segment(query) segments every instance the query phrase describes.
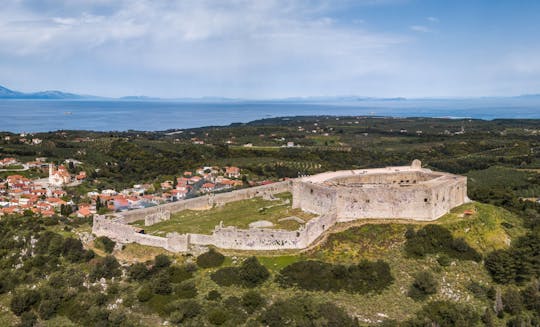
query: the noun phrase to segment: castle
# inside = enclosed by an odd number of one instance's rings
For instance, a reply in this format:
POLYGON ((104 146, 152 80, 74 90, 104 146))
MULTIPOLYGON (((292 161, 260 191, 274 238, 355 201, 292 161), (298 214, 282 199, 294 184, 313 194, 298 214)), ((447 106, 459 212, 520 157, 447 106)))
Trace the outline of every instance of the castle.
POLYGON ((261 186, 224 193, 200 197, 149 208, 120 213, 111 218, 103 216, 94 216, 93 233, 99 236, 106 236, 120 243, 136 242, 145 245, 162 247, 173 252, 188 252, 195 246, 215 246, 219 248, 242 250, 269 250, 304 249, 310 246, 333 226, 338 223, 364 219, 406 219, 422 221, 432 221, 447 213, 453 208, 467 202, 467 177, 440 172, 435 172, 421 167, 421 162, 415 159, 410 166, 389 167, 383 168, 329 172, 261 186), (187 210, 203 210, 230 202, 248 199, 255 197, 265 197, 288 191, 293 193, 293 207, 319 215, 294 231, 254 227, 243 229, 221 224, 215 227, 211 235, 189 233, 185 234, 170 233, 165 237, 142 234, 139 229, 128 224, 144 219, 146 226, 170 219, 171 213, 187 210))

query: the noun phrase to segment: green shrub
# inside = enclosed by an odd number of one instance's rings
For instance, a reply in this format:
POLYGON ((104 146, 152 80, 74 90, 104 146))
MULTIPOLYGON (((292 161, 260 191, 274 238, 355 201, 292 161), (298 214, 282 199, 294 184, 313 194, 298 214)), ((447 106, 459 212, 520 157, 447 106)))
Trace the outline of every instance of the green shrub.
POLYGON ((242 281, 238 272, 238 268, 234 267, 224 267, 211 274, 211 279, 219 285, 224 286, 241 285, 242 281))
POLYGON ((146 302, 150 300, 153 295, 153 292, 151 287, 147 284, 143 284, 136 294, 137 298, 140 302, 146 302))
POLYGON ((452 261, 450 257, 447 254, 443 253, 442 255, 441 253, 437 259, 438 264, 444 267, 450 266, 450 265, 452 261))
POLYGON ((210 248, 209 251, 198 256, 196 260, 198 266, 202 268, 207 268, 218 267, 222 265, 225 259, 223 255, 212 248, 210 248))
POLYGON ((95 264, 92 268, 90 274, 90 279, 94 281, 103 278, 108 279, 113 277, 117 277, 121 275, 120 265, 114 256, 109 255, 104 258, 98 259, 95 264))
POLYGON ((31 327, 36 326, 37 321, 37 317, 34 313, 30 311, 27 311, 21 314, 21 322, 19 326, 24 327, 31 327))
POLYGON ((169 320, 174 323, 180 324, 184 322, 188 319, 195 317, 201 313, 201 308, 200 304, 193 300, 186 300, 184 301, 180 301, 174 302, 172 306, 173 308, 172 312, 170 315, 169 320))
POLYGON ((492 252, 486 257, 485 266, 490 273, 494 281, 498 283, 505 284, 512 282, 520 283, 531 279, 540 277, 540 265, 538 262, 538 258, 540 251, 540 231, 533 231, 513 242, 510 248, 505 250, 497 250, 492 252))
POLYGON ((519 314, 524 308, 523 299, 519 291, 512 287, 505 291, 502 295, 502 300, 505 313, 506 312, 513 315, 519 314))
POLYGON ((266 267, 260 264, 256 258, 257 257, 250 257, 243 261, 240 267, 225 267, 218 270, 211 275, 212 280, 221 286, 225 286, 238 285, 251 288, 260 285, 269 278, 270 274, 266 267))
POLYGON ((476 297, 482 299, 487 299, 488 297, 487 295, 489 290, 487 287, 475 281, 471 281, 467 286, 467 289, 476 297))
POLYGON ((196 287, 193 281, 185 281, 175 287, 174 291, 175 295, 179 297, 180 298, 187 299, 196 297, 196 296, 198 292, 196 287))
POLYGON ((389 286, 394 280, 391 274, 389 265, 383 261, 371 262, 363 259, 359 264, 348 266, 337 264, 336 265, 318 261, 302 261, 294 263, 281 270, 277 280, 282 287, 298 287, 308 290, 337 291, 344 290, 350 292, 366 293, 373 292, 378 292, 389 286))
POLYGON ((137 281, 141 281, 145 279, 149 276, 149 271, 145 264, 143 263, 136 263, 132 265, 131 265, 127 270, 128 277, 132 280, 137 281))
POLYGON ((431 273, 427 272, 421 272, 416 274, 413 282, 409 290, 408 296, 418 301, 423 300, 428 296, 436 293, 438 288, 438 284, 434 277, 431 273))
POLYGON ((170 277, 171 283, 180 283, 193 277, 193 273, 187 264, 186 266, 176 267, 178 266, 169 266, 168 270, 170 277))
POLYGON ((30 309, 40 301, 40 295, 38 291, 32 290, 22 290, 14 293, 10 303, 10 308, 12 312, 16 315, 20 316, 24 312, 30 309))
POLYGON ((269 278, 270 274, 267 268, 259 263, 256 257, 250 257, 245 260, 240 267, 238 272, 242 281, 244 286, 249 287, 253 287, 257 286, 261 284, 269 278))
POLYGON ((58 300, 46 299, 48 300, 42 300, 39 305, 38 310, 37 309, 40 318, 44 320, 48 320, 49 319, 55 314, 59 304, 58 300))
POLYGON ((294 326, 326 326, 355 327, 359 325, 342 309, 330 302, 322 303, 316 303, 312 298, 306 297, 295 297, 285 300, 278 300, 263 312, 259 318, 259 320, 263 325, 271 327, 294 326))
POLYGON ((225 309, 221 308, 215 308, 210 310, 207 317, 209 322, 214 325, 221 325, 225 323, 229 318, 229 314, 228 313, 225 309))
POLYGON ((220 292, 216 290, 212 290, 210 291, 209 291, 206 297, 207 300, 212 301, 220 301, 222 297, 220 292))
POLYGON ((480 261, 482 256, 462 239, 454 239, 450 231, 444 227, 437 225, 431 224, 423 227, 415 233, 410 230, 407 234, 407 239, 405 245, 405 251, 409 256, 418 257, 422 257, 428 254, 433 254, 440 253, 445 254, 452 258, 458 259, 480 261))
POLYGON ((251 290, 245 293, 244 293, 241 299, 242 306, 245 308, 247 312, 251 314, 261 307, 265 305, 266 301, 259 293, 260 292, 251 290))
POLYGON ((158 254, 160 255, 155 256, 154 263, 154 268, 159 269, 168 267, 171 265, 171 261, 169 257, 167 255, 163 254, 158 254))
POLYGON ((94 241, 96 248, 100 249, 106 252, 107 253, 112 253, 116 244, 116 243, 109 238, 105 236, 99 236, 101 237, 97 237, 94 241))
POLYGON ((476 326, 480 318, 478 313, 472 309, 470 305, 458 303, 450 301, 434 301, 436 302, 431 302, 426 305, 417 313, 416 317, 407 322, 404 326, 422 326, 461 327, 476 326))
POLYGON ((151 282, 151 286, 154 293, 164 295, 170 294, 172 292, 172 288, 169 274, 165 271, 161 271, 163 272, 160 272, 154 276, 151 282))

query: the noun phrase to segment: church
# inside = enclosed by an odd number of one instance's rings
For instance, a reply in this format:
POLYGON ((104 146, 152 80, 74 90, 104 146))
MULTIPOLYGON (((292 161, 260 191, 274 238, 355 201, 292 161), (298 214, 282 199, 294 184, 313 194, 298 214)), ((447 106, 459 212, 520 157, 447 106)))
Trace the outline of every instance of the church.
POLYGON ((61 165, 60 165, 56 171, 54 168, 54 164, 50 163, 52 164, 49 164, 49 176, 48 181, 50 186, 55 186, 60 187, 65 184, 67 184, 72 181, 71 180, 71 176, 65 166, 61 165))

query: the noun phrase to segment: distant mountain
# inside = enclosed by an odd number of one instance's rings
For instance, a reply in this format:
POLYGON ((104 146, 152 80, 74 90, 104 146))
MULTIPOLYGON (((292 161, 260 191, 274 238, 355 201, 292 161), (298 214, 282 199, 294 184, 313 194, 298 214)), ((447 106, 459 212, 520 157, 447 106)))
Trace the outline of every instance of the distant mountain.
POLYGON ((523 95, 517 96, 517 98, 540 98, 540 94, 525 94, 523 95))
POLYGON ((30 93, 25 93, 16 91, 0 86, 0 99, 72 99, 95 98, 91 96, 84 96, 76 94, 63 92, 54 90, 45 91, 30 93))
POLYGON ((0 98, 17 98, 23 95, 23 93, 14 91, 4 87, 0 85, 0 98))

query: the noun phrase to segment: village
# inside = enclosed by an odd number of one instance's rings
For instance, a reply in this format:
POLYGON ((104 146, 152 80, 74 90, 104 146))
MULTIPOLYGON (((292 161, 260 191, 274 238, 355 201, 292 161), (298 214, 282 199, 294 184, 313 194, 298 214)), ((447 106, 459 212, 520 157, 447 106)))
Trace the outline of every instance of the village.
POLYGON ((48 177, 39 179, 31 179, 19 174, 8 175, 5 179, 0 178, 0 216, 14 214, 36 214, 44 217, 61 216, 73 216, 81 218, 86 218, 98 213, 117 212, 150 207, 170 202, 175 202, 209 193, 222 192, 247 186, 266 185, 272 181, 253 182, 247 180, 246 176, 241 174, 240 168, 232 166, 225 167, 209 166, 200 167, 192 171, 184 171, 181 176, 171 180, 165 180, 158 183, 135 184, 130 188, 119 190, 110 189, 96 190, 88 192, 82 197, 76 199, 68 192, 68 188, 77 186, 87 180, 87 174, 83 169, 75 174, 73 168, 83 164, 79 160, 67 159, 63 164, 57 165, 47 162, 47 158, 38 158, 34 161, 23 163, 14 158, 2 158, 0 162, 0 168, 8 167, 15 172, 23 171, 32 168, 48 171, 48 177))

